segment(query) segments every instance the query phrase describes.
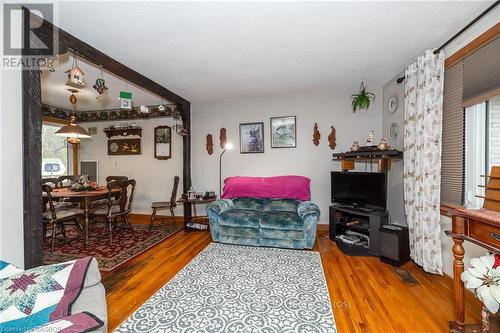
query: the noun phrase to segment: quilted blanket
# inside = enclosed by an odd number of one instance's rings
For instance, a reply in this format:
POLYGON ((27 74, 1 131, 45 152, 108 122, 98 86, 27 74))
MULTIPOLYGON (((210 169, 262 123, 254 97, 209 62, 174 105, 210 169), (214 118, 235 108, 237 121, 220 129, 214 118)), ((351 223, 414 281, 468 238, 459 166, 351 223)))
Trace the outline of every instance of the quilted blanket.
MULTIPOLYGON (((83 289, 87 270, 92 258, 88 257, 59 264, 39 267, 24 271, 16 272, 12 274, 3 274, 0 280, 0 332, 24 332, 48 323, 71 315, 71 307, 83 289)), ((5 263, 0 265, 6 267, 5 263)))

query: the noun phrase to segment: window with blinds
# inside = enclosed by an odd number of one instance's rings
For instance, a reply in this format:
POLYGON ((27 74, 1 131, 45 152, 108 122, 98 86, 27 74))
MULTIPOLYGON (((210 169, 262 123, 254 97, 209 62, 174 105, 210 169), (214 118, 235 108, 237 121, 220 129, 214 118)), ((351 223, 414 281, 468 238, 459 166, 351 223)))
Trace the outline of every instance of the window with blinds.
POLYGON ((442 148, 441 195, 441 203, 464 205, 465 167, 465 108, 483 102, 500 93, 500 38, 498 37, 445 70, 443 101, 442 148))

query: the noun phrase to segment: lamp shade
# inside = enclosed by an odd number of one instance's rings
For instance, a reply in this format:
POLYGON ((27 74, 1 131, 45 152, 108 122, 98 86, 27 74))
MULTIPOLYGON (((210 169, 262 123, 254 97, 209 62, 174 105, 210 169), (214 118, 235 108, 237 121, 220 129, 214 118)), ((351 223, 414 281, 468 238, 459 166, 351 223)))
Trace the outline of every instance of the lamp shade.
POLYGON ((64 126, 57 131, 56 130, 55 135, 70 138, 90 138, 91 136, 88 132, 88 131, 81 127, 76 124, 76 117, 72 116, 71 117, 70 124, 65 126, 64 126))

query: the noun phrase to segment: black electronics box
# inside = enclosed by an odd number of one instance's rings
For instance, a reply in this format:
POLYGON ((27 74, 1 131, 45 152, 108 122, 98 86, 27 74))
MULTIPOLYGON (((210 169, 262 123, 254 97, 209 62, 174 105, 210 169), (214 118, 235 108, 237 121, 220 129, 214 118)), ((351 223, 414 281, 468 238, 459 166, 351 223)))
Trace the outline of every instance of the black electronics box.
POLYGON ((380 227, 379 231, 380 243, 380 260, 386 263, 396 266, 400 266, 409 261, 410 260, 409 245, 409 235, 407 227, 394 224, 388 224, 380 227))

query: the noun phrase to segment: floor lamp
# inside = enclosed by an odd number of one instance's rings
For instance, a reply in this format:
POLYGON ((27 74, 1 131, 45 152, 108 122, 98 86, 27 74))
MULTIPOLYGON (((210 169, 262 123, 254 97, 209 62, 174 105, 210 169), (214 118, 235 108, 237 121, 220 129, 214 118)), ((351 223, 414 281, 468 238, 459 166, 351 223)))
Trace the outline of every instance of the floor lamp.
POLYGON ((220 199, 222 196, 222 158, 226 150, 231 150, 233 147, 232 143, 228 142, 225 145, 223 150, 220 155, 219 162, 219 191, 220 199))

